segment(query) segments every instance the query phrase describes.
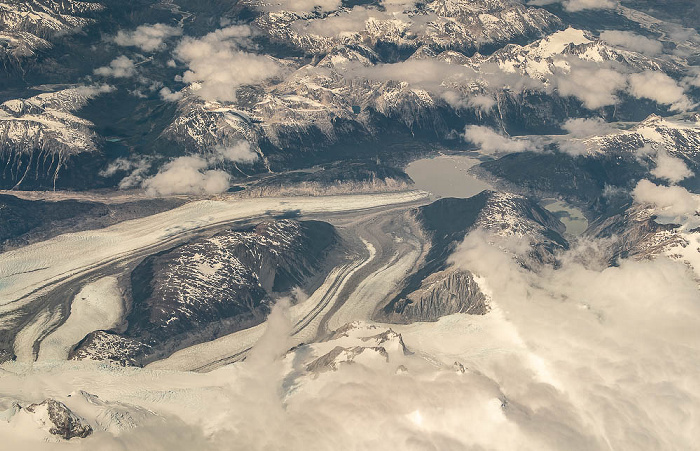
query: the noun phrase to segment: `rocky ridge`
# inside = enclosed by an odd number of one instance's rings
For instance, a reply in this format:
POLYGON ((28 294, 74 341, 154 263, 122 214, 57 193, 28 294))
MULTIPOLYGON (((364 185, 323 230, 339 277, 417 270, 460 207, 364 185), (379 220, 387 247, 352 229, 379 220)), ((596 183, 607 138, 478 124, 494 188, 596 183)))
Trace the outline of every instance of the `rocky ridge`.
POLYGON ((679 250, 693 251, 690 241, 697 241, 700 230, 690 229, 683 224, 666 223, 656 222, 659 220, 653 208, 648 206, 636 204, 618 214, 604 218, 592 225, 586 235, 602 240, 601 242, 607 244, 605 252, 611 264, 615 264, 619 259, 630 258, 638 260, 653 259, 663 254, 682 261, 684 257, 679 250))
POLYGON ((48 399, 40 403, 28 405, 24 408, 40 426, 51 434, 59 436, 65 440, 69 440, 73 438, 85 438, 92 434, 93 430, 91 426, 83 419, 74 414, 66 405, 59 401, 52 399, 48 399))
POLYGON ((408 322, 421 321, 437 321, 440 317, 458 313, 481 315, 488 313, 490 309, 487 298, 480 289, 472 273, 458 269, 450 269, 430 275, 422 282, 421 287, 407 296, 396 304, 395 309, 401 312, 401 320, 408 322))
POLYGON ((73 359, 114 360, 126 366, 168 355, 178 349, 258 324, 265 319, 276 297, 289 292, 292 288, 302 286, 309 280, 325 270, 324 261, 329 251, 339 243, 334 228, 327 223, 284 219, 260 224, 247 231, 230 230, 147 258, 131 274, 132 309, 127 317, 128 328, 122 333, 100 331, 94 332, 81 342, 72 354, 73 359))
POLYGON ((0 47, 0 61, 6 66, 13 66, 20 67, 27 59, 36 56, 37 52, 52 48, 52 40, 55 36, 73 33, 95 21, 90 17, 93 13, 103 10, 104 6, 98 3, 73 0, 3 0, 0 4, 0 41, 4 43, 0 47))
POLYGON ((85 105, 89 99, 109 90, 108 86, 94 87, 81 86, 37 95, 26 99, 13 99, 0 104, 0 163, 2 167, 0 186, 15 188, 42 180, 48 180, 54 188, 59 175, 71 159, 80 154, 96 153, 98 138, 92 129, 93 123, 71 114, 85 105))
POLYGON ((371 325, 359 322, 351 322, 332 332, 322 342, 309 345, 303 345, 306 349, 306 362, 303 368, 305 372, 315 376, 328 371, 338 371, 347 365, 373 365, 377 363, 382 364, 399 365, 408 356, 412 354, 404 343, 401 335, 390 328, 386 329, 376 325, 371 325))
POLYGON ((524 197, 512 194, 485 191, 469 199, 444 198, 426 206, 416 208, 410 214, 419 225, 430 243, 417 271, 408 277, 401 292, 384 306, 378 314, 379 319, 394 322, 435 321, 441 317, 455 313, 484 314, 489 311, 488 300, 481 290, 473 274, 458 269, 448 263, 449 258, 468 233, 475 230, 481 230, 497 244, 502 240, 509 241, 515 238, 529 246, 527 252, 514 256, 524 267, 535 269, 544 264, 556 265, 556 252, 568 248, 568 242, 563 238, 564 226, 557 218, 534 202, 524 197))

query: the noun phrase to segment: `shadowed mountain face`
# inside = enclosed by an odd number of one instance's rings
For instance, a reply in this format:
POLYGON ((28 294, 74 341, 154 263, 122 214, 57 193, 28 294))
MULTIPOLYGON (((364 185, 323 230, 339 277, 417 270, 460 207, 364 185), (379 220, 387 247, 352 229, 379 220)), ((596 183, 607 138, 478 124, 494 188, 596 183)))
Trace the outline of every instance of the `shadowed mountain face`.
POLYGON ((58 201, 26 200, 10 195, 0 195, 0 251, 7 250, 56 236, 63 233, 102 228, 124 220, 134 219, 174 208, 180 205, 185 201, 174 199, 164 201, 148 199, 130 202, 107 204, 95 202, 68 200, 58 201))
POLYGON ((289 292, 293 287, 302 287, 327 270, 326 259, 329 252, 335 249, 337 259, 341 250, 336 232, 330 224, 314 221, 285 220, 262 223, 249 230, 222 232, 210 238, 196 241, 147 258, 131 272, 132 308, 127 318, 128 326, 123 334, 111 335, 100 332, 88 336, 72 355, 78 358, 103 358, 132 363, 167 355, 180 348, 258 324, 264 320, 276 298, 289 292))
POLYGON ((597 215, 615 214, 627 206, 631 199, 628 194, 639 181, 646 178, 661 183, 668 183, 659 167, 667 160, 677 161, 681 168, 686 167, 677 183, 692 192, 700 191, 700 179, 697 175, 700 171, 700 128, 697 114, 683 120, 665 119, 656 115, 652 115, 628 129, 609 130, 599 135, 582 138, 573 138, 558 146, 574 146, 581 151, 573 155, 564 151, 530 152, 513 153, 481 164, 475 171, 483 175, 493 176, 513 190, 529 195, 562 197, 585 206, 597 215))
POLYGON ((406 279, 402 291, 381 310, 379 317, 385 320, 396 322, 435 321, 440 317, 455 313, 485 314, 488 310, 488 303, 471 273, 455 268, 448 263, 448 259, 469 232, 479 229, 484 231, 496 240, 515 238, 530 244, 528 255, 520 262, 523 266, 535 268, 542 264, 556 264, 556 252, 567 248, 568 244, 562 235, 565 227, 557 218, 533 201, 516 195, 486 191, 467 199, 445 198, 428 205, 414 209, 410 213, 428 239, 429 247, 418 269, 406 279))
POLYGON ((436 321, 441 317, 459 313, 478 315, 483 315, 489 312, 488 300, 483 293, 471 272, 455 269, 449 269, 432 274, 424 279, 419 289, 407 295, 407 297, 399 300, 392 306, 393 312, 388 318, 396 322, 436 321))
POLYGON ((574 157, 561 153, 538 153, 524 152, 508 155, 496 160, 484 163, 479 167, 489 173, 528 193, 561 196, 586 204, 592 204, 601 197, 606 186, 631 189, 647 172, 633 156, 623 159, 609 155, 603 155, 599 158, 574 157))

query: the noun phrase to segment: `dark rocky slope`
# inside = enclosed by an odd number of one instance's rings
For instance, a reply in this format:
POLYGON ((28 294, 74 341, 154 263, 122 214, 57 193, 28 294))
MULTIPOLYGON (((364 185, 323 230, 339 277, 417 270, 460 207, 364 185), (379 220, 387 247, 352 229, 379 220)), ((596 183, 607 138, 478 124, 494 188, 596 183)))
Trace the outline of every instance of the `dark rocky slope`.
POLYGON ((546 263, 555 264, 555 251, 568 247, 568 243, 562 236, 565 227, 559 220, 532 200, 511 194, 486 191, 467 199, 445 198, 425 206, 414 209, 409 213, 419 225, 428 239, 429 248, 418 270, 408 277, 401 292, 377 314, 381 319, 393 322, 434 321, 443 316, 455 313, 485 314, 488 310, 487 301, 470 272, 457 269, 448 265, 448 259, 469 232, 480 228, 493 237, 518 237, 532 243, 529 253, 521 262, 524 266, 533 267, 546 263))
POLYGON ((44 424, 48 429, 49 433, 59 436, 66 440, 74 438, 85 438, 92 434, 93 428, 81 418, 74 414, 66 405, 59 401, 49 398, 41 403, 28 405, 25 409, 34 416, 37 421, 44 424))
MULTIPOLYGON (((265 319, 276 297, 289 292, 293 287, 304 286, 310 279, 324 272, 329 251, 340 244, 334 227, 324 222, 285 220, 260 223, 251 230, 239 231, 231 230, 148 257, 130 274, 133 302, 126 330, 120 334, 97 331, 86 337, 73 354, 73 358, 111 359, 125 363, 141 363, 168 355, 178 349, 258 324, 265 319)), ((340 252, 336 252, 333 258, 339 258, 340 252)))
POLYGON ((185 201, 174 199, 162 200, 148 199, 137 201, 113 204, 72 200, 52 201, 22 199, 11 195, 0 194, 0 252, 53 237, 63 233, 102 228, 124 220, 134 219, 168 210, 180 205, 185 201))

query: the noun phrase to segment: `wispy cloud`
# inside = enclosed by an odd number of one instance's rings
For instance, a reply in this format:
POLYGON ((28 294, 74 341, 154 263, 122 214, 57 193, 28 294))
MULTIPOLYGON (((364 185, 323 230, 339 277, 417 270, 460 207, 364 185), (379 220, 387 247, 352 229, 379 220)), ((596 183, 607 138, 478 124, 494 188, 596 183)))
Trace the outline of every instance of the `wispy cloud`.
POLYGON ((147 52, 165 49, 165 41, 170 38, 181 36, 183 32, 181 28, 158 23, 151 25, 141 25, 134 30, 126 31, 121 29, 113 39, 115 43, 121 46, 133 46, 147 52))
POLYGON ((536 150, 538 147, 536 143, 528 139, 516 139, 499 133, 489 127, 474 125, 470 125, 465 128, 464 137, 465 140, 474 144, 478 147, 480 151, 486 154, 492 154, 522 152, 529 150, 536 150))
MULTIPOLYGON (((156 196, 164 196, 176 194, 210 195, 217 194, 227 191, 230 187, 231 175, 225 171, 216 167, 221 163, 238 163, 247 164, 254 163, 258 158, 258 154, 253 151, 248 142, 241 141, 232 146, 226 147, 216 147, 208 155, 189 155, 176 158, 164 164, 154 176, 143 179, 140 183, 149 195, 156 196)), ((134 173, 128 177, 134 180, 134 173)))
POLYGON ((586 10, 605 9, 611 9, 618 6, 618 2, 614 0, 532 0, 527 3, 534 6, 543 6, 551 4, 560 3, 563 5, 564 9, 570 12, 578 12, 586 10))
POLYGON ((94 70, 94 74, 106 77, 125 78, 130 78, 136 76, 136 67, 133 61, 126 56, 123 55, 116 58, 107 66, 100 67, 94 70))

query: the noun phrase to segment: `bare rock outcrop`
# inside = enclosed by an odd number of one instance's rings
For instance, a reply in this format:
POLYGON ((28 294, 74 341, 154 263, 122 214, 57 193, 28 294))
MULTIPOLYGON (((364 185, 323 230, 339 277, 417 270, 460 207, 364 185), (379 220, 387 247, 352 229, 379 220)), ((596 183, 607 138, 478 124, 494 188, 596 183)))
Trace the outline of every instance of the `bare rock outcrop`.
POLYGON ((396 305, 397 322, 430 321, 437 321, 440 317, 458 313, 481 315, 486 314, 489 310, 486 296, 482 292, 470 272, 458 269, 453 268, 433 274, 426 278, 419 289, 411 293, 396 305))
POLYGON ((41 403, 29 405, 25 408, 43 428, 47 428, 48 433, 59 436, 67 440, 74 438, 84 438, 92 434, 93 430, 91 426, 84 420, 76 415, 64 404, 53 399, 49 398, 41 403))

